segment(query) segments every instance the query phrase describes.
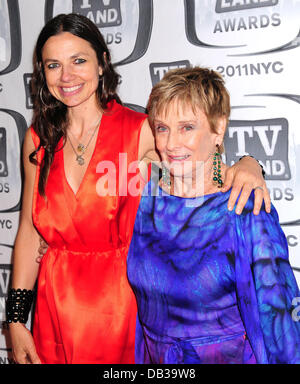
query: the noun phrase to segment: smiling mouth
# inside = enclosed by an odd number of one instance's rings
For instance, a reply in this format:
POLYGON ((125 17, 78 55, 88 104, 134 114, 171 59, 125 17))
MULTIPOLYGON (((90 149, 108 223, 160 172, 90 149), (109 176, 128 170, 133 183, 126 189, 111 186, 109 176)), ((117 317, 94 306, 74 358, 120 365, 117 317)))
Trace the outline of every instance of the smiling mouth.
POLYGON ((191 155, 177 156, 168 155, 169 159, 171 159, 173 161, 183 161, 189 158, 190 156, 191 155))
POLYGON ((83 85, 81 84, 76 86, 70 87, 61 87, 61 89, 62 89, 64 93, 70 93, 76 91, 82 87, 83 85))

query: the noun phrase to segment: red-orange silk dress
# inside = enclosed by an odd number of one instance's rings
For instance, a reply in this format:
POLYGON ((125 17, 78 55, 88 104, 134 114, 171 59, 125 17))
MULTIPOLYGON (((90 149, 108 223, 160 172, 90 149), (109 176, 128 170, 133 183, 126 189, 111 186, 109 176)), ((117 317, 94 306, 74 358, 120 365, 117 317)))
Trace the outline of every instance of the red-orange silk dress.
MULTIPOLYGON (((138 170, 134 174, 132 165, 124 168, 124 159, 127 155, 127 166, 138 159, 138 148, 140 129, 146 115, 132 111, 112 101, 101 121, 95 149, 78 191, 75 195, 66 179, 64 168, 63 150, 57 151, 50 171, 46 188, 47 201, 38 194, 39 165, 37 169, 33 202, 33 222, 39 232, 49 245, 47 252, 42 259, 39 270, 37 299, 34 319, 33 334, 38 354, 43 363, 108 363, 134 363, 134 340, 136 320, 136 301, 127 280, 126 269, 126 259, 140 197, 139 193, 128 194, 125 183, 136 182, 138 170), (115 169, 116 194, 112 196, 99 196, 98 183, 103 175, 113 174, 115 169), (109 167, 105 171, 99 173, 105 166, 109 167), (123 160, 121 164, 119 152, 123 160)), ((34 144, 38 145, 39 139, 31 128, 34 144)), ((38 152, 38 162, 42 159, 43 149, 38 152)), ((64 144, 61 139, 59 149, 64 144)), ((113 195, 111 188, 109 193, 113 195)))

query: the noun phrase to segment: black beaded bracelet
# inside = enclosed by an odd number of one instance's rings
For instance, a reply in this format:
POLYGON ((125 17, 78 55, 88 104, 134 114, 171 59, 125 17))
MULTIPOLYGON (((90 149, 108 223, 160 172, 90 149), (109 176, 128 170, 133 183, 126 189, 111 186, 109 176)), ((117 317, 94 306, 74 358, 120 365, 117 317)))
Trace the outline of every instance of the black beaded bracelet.
POLYGON ((254 156, 250 155, 245 155, 239 158, 239 161, 245 157, 250 157, 257 161, 257 162, 261 168, 262 172, 262 175, 265 180, 265 171, 262 165, 254 156))
POLYGON ((34 296, 34 292, 32 290, 22 289, 17 289, 11 288, 8 292, 6 303, 6 323, 18 322, 25 323, 27 322, 34 296))

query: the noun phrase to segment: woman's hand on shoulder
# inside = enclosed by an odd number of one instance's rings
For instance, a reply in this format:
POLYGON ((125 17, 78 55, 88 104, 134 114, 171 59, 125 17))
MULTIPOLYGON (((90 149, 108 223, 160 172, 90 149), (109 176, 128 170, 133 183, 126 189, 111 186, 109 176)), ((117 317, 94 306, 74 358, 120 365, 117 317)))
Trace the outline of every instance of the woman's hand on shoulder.
POLYGON ((253 189, 255 190, 255 197, 253 213, 258 216, 264 199, 265 209, 268 214, 271 210, 271 199, 262 174, 262 170, 258 162, 254 158, 247 156, 242 159, 226 170, 224 184, 221 191, 225 192, 232 188, 228 203, 228 208, 231 212, 240 193, 241 194, 238 200, 235 212, 240 215, 253 189))

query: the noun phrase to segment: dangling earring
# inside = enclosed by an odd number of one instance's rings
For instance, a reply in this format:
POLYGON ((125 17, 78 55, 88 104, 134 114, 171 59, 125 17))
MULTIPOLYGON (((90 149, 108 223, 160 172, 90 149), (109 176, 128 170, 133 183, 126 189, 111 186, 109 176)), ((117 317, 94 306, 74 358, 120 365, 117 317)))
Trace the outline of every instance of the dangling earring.
POLYGON ((169 170, 163 165, 165 164, 162 164, 162 183, 166 188, 170 189, 171 187, 171 183, 169 170))
POLYGON ((48 105, 44 102, 42 94, 44 89, 44 85, 43 85, 40 90, 39 92, 39 96, 41 101, 44 106, 48 108, 50 106, 48 105))
POLYGON ((218 188, 221 188, 223 185, 222 177, 221 172, 221 159, 220 148, 218 144, 216 146, 216 152, 214 153, 213 162, 213 180, 214 184, 218 186, 218 188))

